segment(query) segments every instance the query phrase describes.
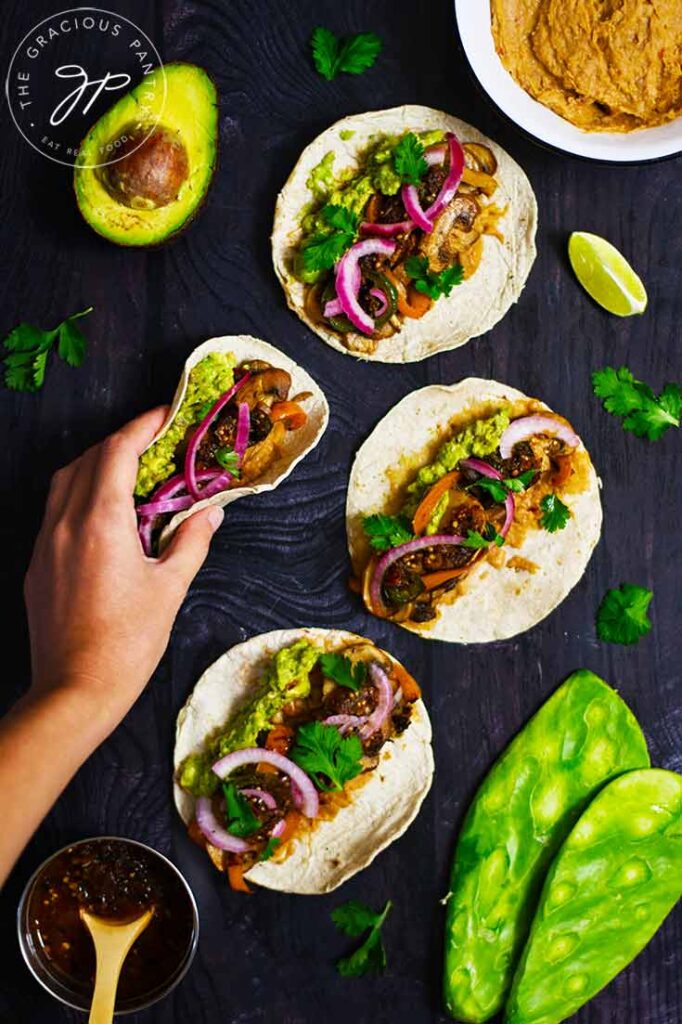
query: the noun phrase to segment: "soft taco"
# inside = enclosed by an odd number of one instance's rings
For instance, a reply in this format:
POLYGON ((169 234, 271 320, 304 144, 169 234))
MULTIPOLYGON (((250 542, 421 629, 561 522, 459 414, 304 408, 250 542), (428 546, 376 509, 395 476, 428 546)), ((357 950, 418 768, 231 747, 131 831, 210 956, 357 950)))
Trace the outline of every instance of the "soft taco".
POLYGON ((149 556, 163 547, 179 524, 196 510, 212 504, 224 506, 241 497, 275 488, 319 441, 327 425, 329 413, 326 398, 311 376, 282 352, 260 339, 244 335, 210 339, 198 347, 188 358, 168 416, 160 432, 140 458, 135 494, 140 536, 145 551, 149 556))
POLYGON ((411 362, 458 346, 490 329, 518 299, 535 257, 536 199, 525 173, 502 148, 470 125, 449 114, 423 106, 411 105, 344 118, 322 133, 304 151, 278 198, 272 237, 273 263, 291 308, 326 342, 341 352, 384 362, 411 362))
POLYGON ((511 637, 532 627, 556 607, 581 578, 600 533, 602 517, 598 479, 586 448, 568 421, 539 401, 496 381, 471 378, 450 386, 433 385, 411 393, 386 415, 357 453, 350 477, 347 504, 348 541, 357 584, 369 611, 428 638, 463 643, 492 641, 511 637))
POLYGON ((371 862, 375 856, 409 827, 430 787, 433 771, 430 722, 416 682, 398 661, 362 637, 343 631, 308 628, 273 631, 253 638, 229 650, 204 673, 178 717, 174 757, 176 805, 191 837, 205 849, 214 865, 228 876, 232 888, 248 890, 249 883, 277 890, 306 894, 329 892, 371 862))

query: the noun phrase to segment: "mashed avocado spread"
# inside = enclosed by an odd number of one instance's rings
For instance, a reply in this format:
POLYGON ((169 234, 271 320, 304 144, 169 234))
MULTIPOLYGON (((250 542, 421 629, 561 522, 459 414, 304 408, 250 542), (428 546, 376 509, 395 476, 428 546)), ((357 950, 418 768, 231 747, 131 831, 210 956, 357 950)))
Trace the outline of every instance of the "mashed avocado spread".
MULTIPOLYGON (((308 205, 302 213, 301 222, 303 233, 299 247, 303 248, 308 238, 325 236, 333 231, 321 213, 321 207, 326 204, 344 207, 360 218, 371 195, 377 192, 390 196, 396 194, 401 186, 401 180, 394 170, 393 157, 395 148, 403 135, 384 135, 373 141, 360 157, 360 167, 355 171, 347 170, 335 175, 333 166, 335 154, 330 150, 311 171, 306 181, 306 185, 313 195, 313 211, 308 205)), ((312 283, 320 277, 322 272, 305 270, 301 260, 295 262, 295 276, 304 282, 312 283)), ((438 131, 416 133, 424 147, 443 141, 444 131, 438 131)))
POLYGON ((323 652, 304 638, 277 652, 270 661, 265 671, 257 694, 252 701, 243 706, 221 732, 211 737, 204 752, 191 755, 181 765, 179 784, 195 796, 211 795, 217 787, 219 780, 211 769, 212 764, 219 758, 233 751, 257 745, 258 734, 270 729, 274 715, 293 699, 306 698, 310 692, 310 673, 323 652))
POLYGON ((234 384, 234 368, 237 362, 233 353, 209 353, 191 370, 184 399, 177 411, 169 428, 140 458, 135 495, 142 497, 149 495, 157 485, 169 478, 177 469, 175 458, 177 447, 183 440, 189 427, 199 423, 207 411, 206 406, 212 404, 234 384))
MULTIPOLYGON (((401 513, 411 517, 425 492, 447 473, 455 469, 461 460, 472 456, 482 458, 494 452, 498 447, 502 434, 509 424, 509 414, 504 408, 490 417, 476 420, 457 433, 440 447, 433 462, 421 468, 413 482, 406 487, 408 497, 401 513)), ((436 532, 447 501, 447 494, 434 510, 426 532, 431 535, 436 532)))

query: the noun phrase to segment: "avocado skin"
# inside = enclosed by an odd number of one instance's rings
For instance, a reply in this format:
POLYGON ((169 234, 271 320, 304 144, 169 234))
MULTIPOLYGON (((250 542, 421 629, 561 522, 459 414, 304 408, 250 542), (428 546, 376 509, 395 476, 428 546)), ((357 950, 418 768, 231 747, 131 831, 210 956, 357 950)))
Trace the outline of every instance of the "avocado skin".
MULTIPOLYGON (((215 82, 203 68, 184 62, 175 62, 164 65, 167 84, 167 98, 159 124, 179 133, 190 157, 190 179, 196 179, 193 187, 166 206, 153 210, 132 210, 115 199, 102 183, 95 169, 75 165, 73 183, 79 212, 93 230, 108 241, 122 247, 137 248, 157 248, 178 237, 195 218, 205 202, 218 163, 218 97, 215 82), (193 94, 188 109, 191 117, 177 119, 177 105, 188 91, 193 94), (202 130, 193 138, 192 131, 194 121, 200 123, 202 130), (203 106, 202 119, 197 118, 197 106, 203 106)), ((88 147, 99 145, 101 133, 111 140, 130 123, 130 113, 136 109, 135 93, 144 87, 159 72, 154 72, 123 97, 95 123, 83 140, 80 159, 88 163, 88 147)))

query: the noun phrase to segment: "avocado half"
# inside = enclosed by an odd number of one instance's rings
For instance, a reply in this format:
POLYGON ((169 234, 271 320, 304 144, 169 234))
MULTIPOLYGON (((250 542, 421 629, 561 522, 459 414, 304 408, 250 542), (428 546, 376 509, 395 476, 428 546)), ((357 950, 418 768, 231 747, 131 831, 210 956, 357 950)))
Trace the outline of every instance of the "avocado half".
POLYGON ((182 230, 196 213, 206 195, 212 179, 217 159, 218 131, 217 93, 213 81, 203 69, 187 63, 172 63, 150 73, 96 122, 81 145, 74 173, 74 187, 80 212, 94 230, 116 244, 128 246, 157 246, 182 230))

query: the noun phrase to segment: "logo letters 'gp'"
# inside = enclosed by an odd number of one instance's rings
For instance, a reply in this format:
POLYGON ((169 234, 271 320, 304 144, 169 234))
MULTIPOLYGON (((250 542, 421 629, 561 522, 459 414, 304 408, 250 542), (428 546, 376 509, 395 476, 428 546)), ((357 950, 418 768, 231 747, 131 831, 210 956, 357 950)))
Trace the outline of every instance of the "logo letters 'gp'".
POLYGON ((131 81, 131 76, 126 73, 113 74, 108 72, 101 78, 90 81, 84 68, 76 64, 70 64, 56 68, 54 73, 57 78, 64 79, 80 79, 79 84, 56 105, 49 119, 49 123, 53 126, 58 126, 69 117, 89 88, 93 89, 92 94, 83 107, 82 114, 86 114, 102 92, 116 91, 125 88, 131 81))

